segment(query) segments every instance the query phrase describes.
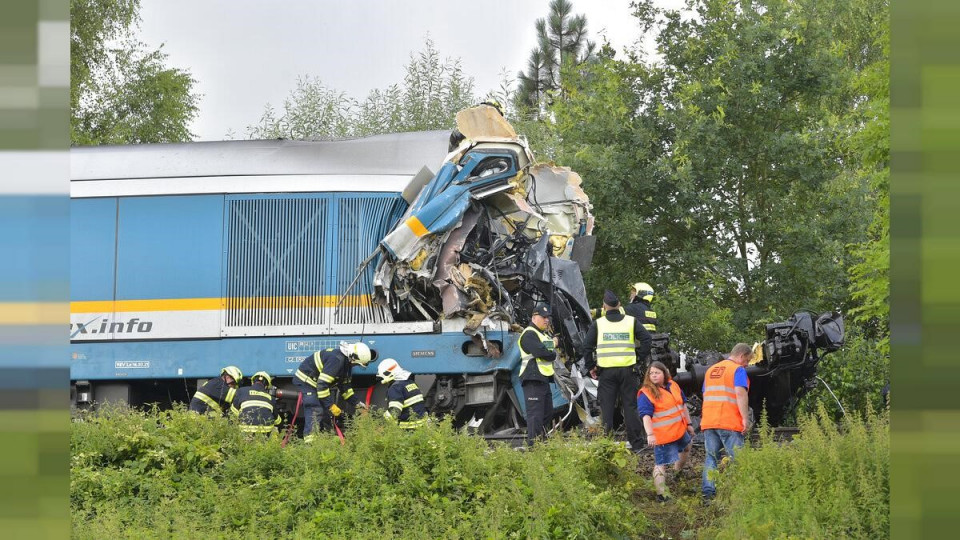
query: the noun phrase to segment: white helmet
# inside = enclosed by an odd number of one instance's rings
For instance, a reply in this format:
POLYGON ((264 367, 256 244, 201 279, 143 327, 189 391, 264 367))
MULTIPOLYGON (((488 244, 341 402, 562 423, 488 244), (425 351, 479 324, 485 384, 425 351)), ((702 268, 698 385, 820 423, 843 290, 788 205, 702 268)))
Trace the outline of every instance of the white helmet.
POLYGON ((379 363, 377 369, 377 377, 385 384, 396 379, 396 370, 400 369, 400 367, 396 360, 390 358, 386 358, 379 363))
POLYGON ((385 384, 395 380, 405 380, 410 379, 411 373, 402 368, 396 360, 391 358, 387 358, 380 362, 377 369, 377 377, 385 384))
POLYGON ((352 363, 366 366, 372 359, 372 354, 370 348, 365 344, 361 342, 355 343, 341 343, 341 352, 347 356, 352 363))

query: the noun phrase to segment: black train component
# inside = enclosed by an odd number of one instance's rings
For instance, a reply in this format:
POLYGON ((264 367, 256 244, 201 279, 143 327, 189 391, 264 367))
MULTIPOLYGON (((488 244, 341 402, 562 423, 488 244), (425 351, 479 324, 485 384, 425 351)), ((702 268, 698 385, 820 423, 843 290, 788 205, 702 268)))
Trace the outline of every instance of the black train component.
MULTIPOLYGON (((844 325, 842 313, 828 312, 819 314, 803 311, 795 314, 786 321, 766 325, 766 336, 761 350, 762 360, 746 367, 750 382, 749 405, 755 411, 765 408, 770 425, 778 427, 795 407, 801 397, 816 385, 816 373, 817 365, 823 356, 840 348, 844 339, 844 325)), ((702 401, 702 385, 707 368, 722 359, 723 355, 714 351, 704 351, 685 361, 686 372, 679 373, 674 377, 689 398, 691 414, 699 415, 702 401)))
POLYGON ((672 376, 676 376, 680 365, 679 353, 670 349, 669 333, 652 333, 651 350, 647 361, 647 365, 654 361, 662 362, 668 369, 672 376))

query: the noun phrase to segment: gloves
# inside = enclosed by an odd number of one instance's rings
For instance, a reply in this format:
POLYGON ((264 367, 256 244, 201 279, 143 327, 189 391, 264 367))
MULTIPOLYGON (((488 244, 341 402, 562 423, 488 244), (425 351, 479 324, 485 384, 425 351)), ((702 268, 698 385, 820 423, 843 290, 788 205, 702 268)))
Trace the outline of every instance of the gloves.
POLYGON ((331 414, 335 417, 339 417, 342 413, 342 410, 335 404, 334 404, 330 406, 329 410, 331 414))

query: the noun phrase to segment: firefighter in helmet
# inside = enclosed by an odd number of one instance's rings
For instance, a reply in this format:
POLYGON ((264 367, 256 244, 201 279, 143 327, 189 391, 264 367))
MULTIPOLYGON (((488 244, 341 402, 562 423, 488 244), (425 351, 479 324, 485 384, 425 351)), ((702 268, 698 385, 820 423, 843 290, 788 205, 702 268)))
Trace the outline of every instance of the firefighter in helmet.
POLYGON ((366 404, 356 395, 352 386, 352 368, 357 365, 365 367, 373 358, 373 353, 367 345, 361 342, 352 343, 341 342, 338 347, 316 352, 305 358, 296 371, 293 382, 303 394, 304 420, 304 438, 307 442, 314 440, 316 428, 329 429, 331 425, 343 412, 331 394, 331 388, 338 388, 340 397, 356 408, 366 408, 366 404))
POLYGON ((387 392, 388 404, 388 409, 383 415, 388 419, 395 419, 400 427, 407 429, 413 429, 425 424, 427 417, 427 411, 424 401, 424 397, 419 387, 411 378, 411 373, 401 367, 397 361, 388 357, 380 362, 377 369, 377 376, 383 384, 390 384, 387 392))
POLYGON ((243 377, 241 370, 235 366, 227 366, 222 369, 219 377, 210 379, 196 391, 189 405, 189 410, 202 414, 214 411, 223 414, 230 408, 240 382, 243 377))
POLYGON ((261 433, 271 435, 277 433, 275 427, 280 424, 281 420, 275 409, 276 404, 274 396, 269 392, 272 382, 272 378, 268 373, 261 371, 251 376, 251 386, 242 387, 237 392, 231 408, 232 412, 238 416, 241 431, 245 433, 261 433))
POLYGON ((626 314, 633 317, 642 323, 644 327, 651 333, 657 333, 657 313, 651 309, 651 304, 654 297, 654 292, 651 286, 644 282, 638 282, 631 285, 630 296, 630 301, 625 308, 626 314))

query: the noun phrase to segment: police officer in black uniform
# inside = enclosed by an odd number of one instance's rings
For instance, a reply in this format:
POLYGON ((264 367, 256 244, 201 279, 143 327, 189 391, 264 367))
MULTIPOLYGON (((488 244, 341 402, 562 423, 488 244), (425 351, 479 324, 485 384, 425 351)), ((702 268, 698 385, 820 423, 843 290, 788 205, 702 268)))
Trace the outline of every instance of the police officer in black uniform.
POLYGON ((536 438, 545 438, 547 421, 553 416, 553 402, 550 384, 554 374, 553 362, 556 357, 556 339, 545 333, 550 326, 551 312, 549 305, 540 303, 536 306, 531 316, 531 324, 525 328, 520 337, 519 344, 521 355, 520 377, 525 401, 527 428, 527 445, 532 446, 536 438))
POLYGON ((612 432, 614 428, 614 418, 618 400, 623 417, 628 440, 634 452, 638 451, 645 443, 642 424, 636 410, 636 399, 639 383, 634 369, 638 358, 646 358, 650 351, 651 336, 641 322, 621 312, 619 298, 609 289, 605 293, 603 303, 605 316, 592 322, 584 342, 584 363, 591 376, 598 381, 598 396, 601 408, 601 414, 605 430, 612 432))

